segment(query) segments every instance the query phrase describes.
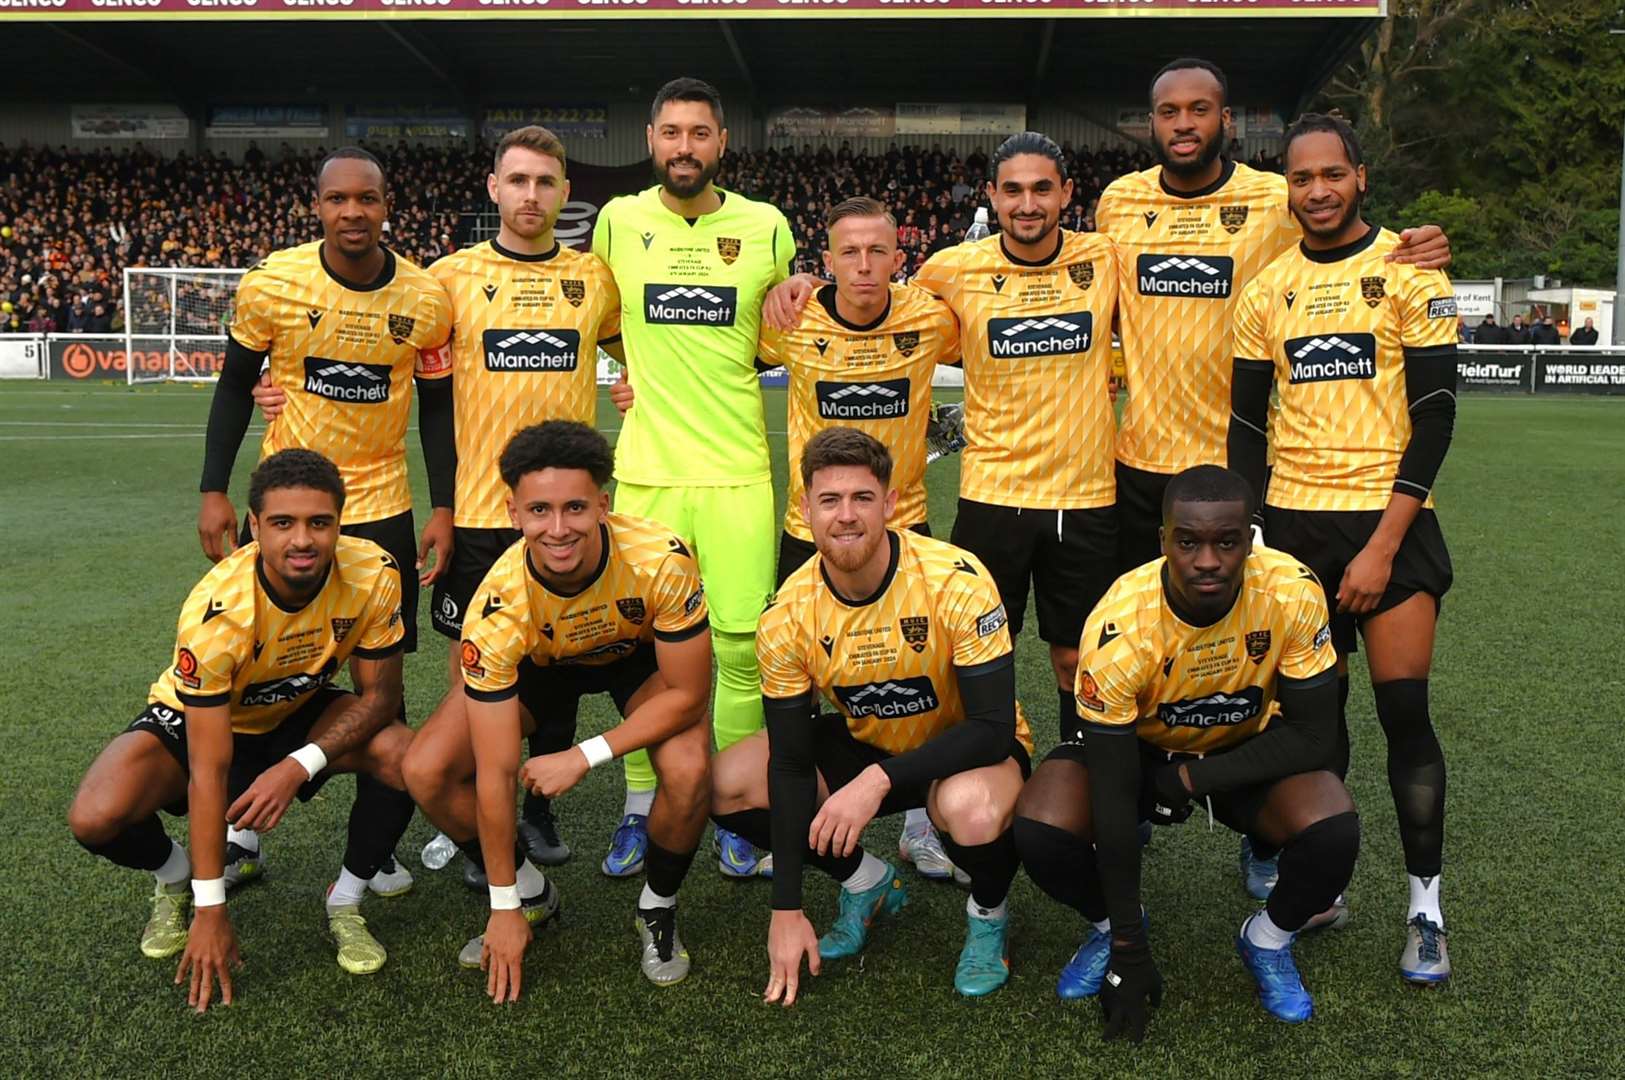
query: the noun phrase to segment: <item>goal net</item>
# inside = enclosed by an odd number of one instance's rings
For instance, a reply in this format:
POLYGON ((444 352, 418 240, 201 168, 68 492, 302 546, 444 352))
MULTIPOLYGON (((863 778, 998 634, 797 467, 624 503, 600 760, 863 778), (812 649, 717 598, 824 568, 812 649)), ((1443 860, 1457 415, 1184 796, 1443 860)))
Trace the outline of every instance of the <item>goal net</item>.
POLYGON ((216 378, 223 362, 237 286, 245 270, 239 269, 159 268, 139 267, 124 270, 124 310, 128 381, 132 384, 165 380, 204 381, 216 378))

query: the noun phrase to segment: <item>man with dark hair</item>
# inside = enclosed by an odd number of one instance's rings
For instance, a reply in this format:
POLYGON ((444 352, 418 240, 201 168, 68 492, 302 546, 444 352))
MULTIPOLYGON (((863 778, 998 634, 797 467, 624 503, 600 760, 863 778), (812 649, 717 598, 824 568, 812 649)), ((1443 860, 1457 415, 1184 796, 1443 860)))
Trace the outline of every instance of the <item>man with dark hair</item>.
MULTIPOLYGON (((253 389, 268 358, 270 380, 286 394, 285 411, 266 427, 261 457, 295 446, 315 450, 333 460, 344 478, 349 500, 344 532, 375 541, 395 558, 401 578, 406 651, 415 649, 419 572, 432 549, 436 560, 426 582, 443 572, 451 555, 454 451, 452 405, 445 369, 426 367, 420 353, 445 343, 450 327, 450 306, 443 286, 379 242, 389 203, 385 177, 375 158, 363 149, 344 148, 327 155, 316 178, 315 211, 323 226, 323 240, 276 252, 246 273, 238 286, 226 355, 207 423, 198 530, 205 554, 217 562, 228 552, 237 521, 227 490, 233 464, 253 411, 253 389), (405 446, 415 375, 418 388, 420 434, 435 509, 419 543, 414 528, 405 446)), ((264 871, 257 837, 235 829, 229 834, 228 881, 235 885, 264 871)), ((410 877, 392 863, 387 892, 410 887, 410 877)))
POLYGON ((636 905, 642 972, 658 986, 684 979, 691 963, 675 927, 676 896, 704 829, 708 809, 709 733, 704 720, 712 666, 707 606, 694 559, 678 536, 657 523, 609 511, 608 483, 615 463, 609 445, 595 430, 578 422, 553 420, 517 432, 501 455, 500 471, 511 492, 506 507, 521 538, 497 559, 468 606, 461 645, 464 706, 442 705, 419 732, 402 767, 410 790, 431 820, 487 875, 492 910, 485 932, 463 948, 460 963, 488 970, 487 991, 495 1002, 517 999, 531 928, 558 911, 558 892, 517 846, 512 808, 516 781, 539 795, 555 799, 578 784, 589 769, 635 750, 648 749, 660 784, 648 817, 647 883, 636 905), (581 744, 521 761, 521 739, 539 727, 573 719, 580 696, 608 692, 624 719, 621 724, 581 744))
POLYGON ((1553 317, 1548 314, 1532 325, 1531 332, 1531 344, 1542 346, 1556 346, 1561 344, 1561 337, 1555 324, 1553 317))
POLYGON ((1505 344, 1512 345, 1529 345, 1533 343, 1532 329, 1526 324, 1523 316, 1519 314, 1514 316, 1510 325, 1504 329, 1505 344))
POLYGON ((1474 332, 1472 343, 1482 345, 1498 345, 1506 343, 1505 330, 1497 324, 1493 314, 1486 314, 1474 332))
POLYGON ((117 864, 154 873, 157 883, 140 948, 148 957, 163 958, 184 950, 176 981, 189 980, 189 1005, 205 1011, 218 979, 223 1003, 232 1002, 231 970, 239 963, 235 932, 225 908, 226 823, 257 831, 274 829, 295 797, 307 801, 336 772, 359 774, 339 879, 327 891, 326 912, 340 967, 354 975, 377 972, 388 955, 368 931, 358 904, 408 826, 413 810, 399 771, 412 732, 396 719, 402 695, 400 582, 395 559, 370 540, 340 535, 345 490, 338 468, 315 452, 289 448, 266 457, 251 477, 248 521, 253 539, 216 564, 193 590, 181 612, 172 664, 151 687, 148 706, 98 757, 83 779, 69 812, 69 825, 83 847, 117 864), (189 815, 190 853, 170 839, 156 814, 189 815), (329 684, 349 659, 359 692, 342 691, 329 684), (189 930, 185 913, 193 905, 197 911, 189 930))
MULTIPOLYGON (((609 265, 621 294, 628 378, 638 400, 618 441, 616 504, 621 510, 665 522, 691 546, 707 583, 717 664, 712 726, 719 750, 760 729, 762 720, 754 635, 758 616, 773 587, 773 490, 760 389, 755 367, 762 300, 768 289, 789 275, 796 253, 790 226, 778 209, 714 186, 728 138, 717 91, 700 80, 685 78, 666 83, 655 96, 646 136, 658 185, 608 202, 597 218, 592 249, 609 265)), ((612 877, 635 874, 642 866, 655 779, 646 754, 628 758, 625 812, 601 869, 612 877)), ((724 830, 717 836, 720 869, 727 876, 749 876, 759 869, 756 852, 724 830)))
POLYGON ((897 913, 906 903, 906 886, 891 865, 862 849, 859 836, 873 817, 927 807, 955 864, 970 875, 967 936, 955 973, 955 988, 967 997, 991 993, 1009 980, 1006 898, 1018 864, 1009 819, 1029 763, 1032 738, 1015 700, 1013 651, 996 587, 976 556, 946 543, 887 526, 897 504, 890 454, 878 440, 856 429, 833 427, 812 436, 801 455, 802 505, 819 553, 790 576, 764 614, 758 637, 767 735, 742 740, 716 758, 712 817, 775 855, 768 1001, 795 1002, 803 957, 816 975, 822 962, 859 954, 878 915, 897 913), (841 883, 840 914, 820 940, 802 911, 802 867, 809 862, 841 883), (819 713, 824 700, 836 711, 819 713))
MULTIPOLYGON (((1388 744, 1387 766, 1410 886, 1407 940, 1399 962, 1404 979, 1429 986, 1451 976, 1440 899, 1446 776, 1444 757, 1429 714, 1428 681, 1440 604, 1452 581, 1451 561, 1433 507, 1432 489, 1450 443, 1456 407, 1456 299, 1447 276, 1388 261, 1400 238, 1365 222, 1360 212, 1368 181, 1354 132, 1340 117, 1306 114, 1288 130, 1285 151, 1291 207, 1305 234, 1300 246, 1280 256, 1247 287, 1237 308, 1229 460, 1260 492, 1266 489, 1267 449, 1275 451, 1262 508, 1264 531, 1273 546, 1298 556, 1316 575, 1333 610, 1331 634, 1345 688, 1348 656, 1364 636, 1377 713, 1388 744), (1279 411, 1270 416, 1272 389, 1279 387, 1279 411)), ((1347 771, 1347 727, 1340 706, 1335 771, 1347 771)))
POLYGON ((1251 489, 1240 475, 1216 466, 1198 466, 1172 477, 1164 492, 1163 557, 1122 576, 1090 616, 1084 631, 1076 692, 1083 723, 1040 764, 1018 802, 1015 832, 1024 864, 1035 883, 1093 925, 1062 973, 1056 990, 1064 999, 1100 995, 1109 1039, 1123 1034, 1138 1042, 1162 990, 1141 905, 1139 820, 1175 825, 1189 815, 1191 801, 1207 798, 1213 815, 1232 828, 1282 847, 1280 878, 1265 909, 1245 920, 1236 945, 1270 1014, 1293 1023, 1308 1019, 1313 1009, 1289 950, 1298 932, 1313 925, 1341 925, 1347 914, 1337 899, 1352 875, 1359 837, 1358 819, 1346 788, 1320 765, 1335 734, 1336 683, 1326 604, 1310 571, 1295 559, 1250 542, 1251 489))

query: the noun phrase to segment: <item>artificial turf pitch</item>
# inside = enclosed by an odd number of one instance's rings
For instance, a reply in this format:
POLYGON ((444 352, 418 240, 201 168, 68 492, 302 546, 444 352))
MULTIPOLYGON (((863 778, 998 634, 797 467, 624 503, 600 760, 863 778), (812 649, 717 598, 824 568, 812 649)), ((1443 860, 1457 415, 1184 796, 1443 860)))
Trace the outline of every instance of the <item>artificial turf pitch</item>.
MULTIPOLYGON (((456 870, 424 871, 417 854, 434 830, 418 815, 399 851, 418 884, 401 899, 368 899, 363 911, 392 955, 382 974, 360 979, 341 972, 325 935, 320 896, 337 869, 353 782, 340 778, 266 838, 267 877, 230 901, 245 960, 234 1007, 188 1014, 172 961, 147 961, 136 948, 153 881, 93 858, 72 842, 64 817, 79 776, 103 745, 135 716, 170 652, 177 609, 206 567, 194 530, 207 387, 136 388, 11 383, 0 387, 0 734, 0 838, 2 1073, 21 1076, 292 1075, 935 1075, 1619 1075, 1625 1072, 1625 859, 1618 832, 1622 798, 1620 560, 1625 548, 1625 402, 1592 399, 1465 397, 1437 497, 1457 581, 1445 604, 1432 682, 1433 713, 1450 764, 1444 901, 1456 978, 1441 991, 1410 988, 1396 974, 1406 896, 1380 733, 1358 659, 1350 708, 1363 843, 1348 928, 1301 940, 1296 954, 1317 1009, 1311 1024, 1288 1028, 1264 1014, 1234 953, 1235 930, 1253 905, 1239 885, 1235 836, 1196 817, 1158 833, 1145 861, 1144 894, 1167 995, 1141 1048, 1102 1043, 1097 1004, 1058 1002, 1053 980, 1080 939, 1080 923, 1019 877, 1012 896, 1012 982, 987 1000, 961 1000, 950 985, 964 930, 964 892, 908 875, 911 903, 900 919, 880 923, 862 960, 829 965, 792 1011, 763 1006, 768 886, 720 879, 708 835, 681 897, 680 928, 695 965, 685 984, 656 990, 639 974, 632 908, 641 882, 604 879, 597 867, 621 808, 620 770, 601 768, 556 805, 575 859, 553 874, 565 901, 562 927, 537 934, 519 1004, 495 1008, 454 956, 485 921, 485 900, 464 890, 456 870)), ((1020 687, 1043 751, 1055 742, 1053 676, 1031 620, 1018 645, 1020 687)), ((408 712, 419 723, 441 696, 446 648, 422 616, 424 649, 406 665, 408 712)), ((931 466, 931 524, 946 537, 954 510, 957 458, 931 466)), ((833 914, 835 885, 809 873, 808 912, 821 929, 833 914)), ((766 392, 777 476, 784 474, 784 393, 766 392)), ((896 819, 870 829, 871 848, 895 859, 896 819)), ((583 735, 608 726, 606 698, 583 707, 583 735)), ((239 459, 234 494, 240 499, 258 442, 252 433, 239 459)), ((426 491, 413 444, 414 488, 426 491)))

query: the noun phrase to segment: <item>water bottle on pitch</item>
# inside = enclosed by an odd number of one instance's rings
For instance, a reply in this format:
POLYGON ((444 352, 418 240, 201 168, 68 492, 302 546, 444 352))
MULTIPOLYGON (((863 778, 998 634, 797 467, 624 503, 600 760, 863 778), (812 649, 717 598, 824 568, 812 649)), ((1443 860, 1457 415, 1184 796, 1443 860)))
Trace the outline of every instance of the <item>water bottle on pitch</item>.
POLYGON ((975 212, 973 223, 967 230, 964 236, 964 242, 974 242, 986 238, 991 234, 987 207, 978 207, 975 212))
POLYGON ((458 850, 455 842, 442 831, 436 835, 423 849, 420 856, 422 864, 428 869, 439 870, 445 867, 458 850))

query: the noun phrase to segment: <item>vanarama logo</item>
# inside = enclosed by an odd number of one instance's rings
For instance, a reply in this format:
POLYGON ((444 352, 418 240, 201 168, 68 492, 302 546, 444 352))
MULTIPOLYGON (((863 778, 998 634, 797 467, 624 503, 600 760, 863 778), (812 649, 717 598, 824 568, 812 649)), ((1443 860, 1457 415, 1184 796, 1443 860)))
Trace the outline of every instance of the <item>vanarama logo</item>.
POLYGON ((901 418, 908 414, 910 398, 910 380, 900 379, 853 383, 818 380, 815 389, 819 418, 826 420, 881 420, 901 418))
POLYGON ((988 325, 989 351, 994 358, 1020 358, 1078 354, 1087 352, 1091 346, 1093 316, 1090 311, 1023 318, 990 319, 988 325))
POLYGON ((645 322, 652 324, 709 326, 732 326, 736 320, 737 290, 735 286, 712 286, 665 284, 645 284, 645 322))
POLYGON ((940 703, 931 679, 927 676, 915 676, 853 686, 833 686, 831 690, 851 718, 874 717, 880 719, 904 718, 930 712, 938 708, 940 703))
MULTIPOLYGON (((224 350, 187 348, 125 350, 125 339, 109 337, 100 339, 65 341, 56 338, 49 342, 48 349, 52 376, 80 380, 91 379, 125 381, 132 366, 138 375, 167 376, 172 374, 205 376, 218 374, 223 366, 224 350)), ((156 339, 136 339, 149 342, 156 339)))
POLYGON ((1144 295, 1224 299, 1230 297, 1234 271, 1234 261, 1230 256, 1157 254, 1148 253, 1137 256, 1136 271, 1139 294, 1144 295))
POLYGON ((572 372, 577 370, 580 351, 580 332, 575 329, 544 329, 522 330, 489 329, 483 332, 482 341, 486 370, 494 372, 572 372))
POLYGON ((307 356, 304 361, 305 371, 304 391, 338 402, 362 404, 385 403, 389 398, 391 379, 390 365, 343 362, 319 357, 307 356))
POLYGON ((1289 365, 1289 380, 1292 384, 1353 379, 1373 379, 1376 373, 1376 340, 1374 335, 1366 333, 1320 335, 1288 339, 1284 346, 1289 365))

